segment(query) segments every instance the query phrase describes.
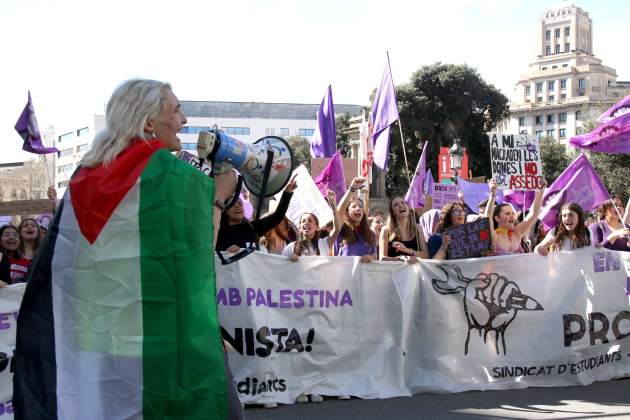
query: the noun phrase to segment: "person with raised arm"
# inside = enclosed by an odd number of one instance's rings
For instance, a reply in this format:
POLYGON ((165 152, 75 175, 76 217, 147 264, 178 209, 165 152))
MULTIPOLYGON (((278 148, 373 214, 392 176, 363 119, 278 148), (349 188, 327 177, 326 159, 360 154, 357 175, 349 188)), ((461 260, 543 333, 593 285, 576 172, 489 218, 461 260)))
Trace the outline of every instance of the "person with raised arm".
POLYGON ((591 244, 589 231, 585 224, 584 216, 581 206, 574 202, 564 203, 560 210, 560 224, 550 230, 545 238, 535 247, 534 251, 540 255, 546 255, 551 251, 563 251, 573 250, 588 246, 591 244))

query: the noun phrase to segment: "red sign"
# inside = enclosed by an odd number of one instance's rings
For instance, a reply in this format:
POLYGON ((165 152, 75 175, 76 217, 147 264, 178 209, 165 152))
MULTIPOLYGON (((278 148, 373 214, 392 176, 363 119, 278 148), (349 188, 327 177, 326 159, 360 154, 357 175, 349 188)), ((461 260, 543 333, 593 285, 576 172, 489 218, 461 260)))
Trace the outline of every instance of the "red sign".
MULTIPOLYGON (((438 182, 442 182, 443 179, 449 179, 449 180, 453 178, 453 173, 450 167, 450 160, 447 147, 441 147, 440 152, 438 158, 438 182)), ((468 172, 468 155, 467 150, 463 147, 464 153, 462 163, 462 169, 461 167, 457 175, 461 178, 465 179, 469 179, 468 172)))

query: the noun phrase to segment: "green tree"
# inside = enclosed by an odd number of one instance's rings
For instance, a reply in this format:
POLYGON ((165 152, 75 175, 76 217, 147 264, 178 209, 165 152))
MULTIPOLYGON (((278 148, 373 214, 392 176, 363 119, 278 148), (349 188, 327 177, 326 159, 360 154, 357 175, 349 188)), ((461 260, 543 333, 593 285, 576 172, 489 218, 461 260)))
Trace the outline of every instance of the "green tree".
MULTIPOLYGON (((508 99, 497 89, 483 80, 476 70, 466 65, 443 64, 438 62, 421 68, 412 75, 410 82, 396 88, 399 113, 402 124, 404 143, 410 171, 414 171, 423 142, 428 140, 427 165, 437 174, 437 158, 440 147, 452 145, 454 138, 460 138, 462 146, 468 150, 469 158, 469 169, 477 176, 481 175, 490 176, 491 172, 488 140, 486 134, 502 119, 508 115, 508 99)), ((386 178, 386 190, 389 195, 404 193, 408 185, 408 175, 404 170, 405 166, 398 124, 391 129, 389 167, 386 178)))
POLYGON ((303 137, 299 136, 291 136, 286 139, 293 152, 294 164, 294 169, 301 164, 304 164, 310 173, 311 165, 311 161, 310 144, 309 140, 303 137))
POLYGON ((630 172, 630 159, 627 154, 618 153, 614 154, 589 152, 589 157, 590 161, 604 183, 609 192, 613 195, 618 195, 622 196, 624 203, 628 201, 630 190, 628 183, 628 179, 630 172))
POLYGON ((567 152, 566 147, 555 140, 551 137, 543 137, 540 142, 540 151, 543 168, 543 173, 548 185, 550 185, 566 168, 570 164, 573 159, 567 152))
POLYGON ((340 115, 336 116, 336 142, 337 148, 341 153, 343 157, 350 157, 351 150, 350 139, 348 135, 344 132, 350 125, 350 119, 351 117, 349 113, 345 113, 340 115))

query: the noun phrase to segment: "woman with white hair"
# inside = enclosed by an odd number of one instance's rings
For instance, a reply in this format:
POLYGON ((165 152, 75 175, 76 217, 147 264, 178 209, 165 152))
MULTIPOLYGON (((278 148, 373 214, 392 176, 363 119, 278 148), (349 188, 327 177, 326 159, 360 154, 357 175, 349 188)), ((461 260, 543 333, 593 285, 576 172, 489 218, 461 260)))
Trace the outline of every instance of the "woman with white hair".
POLYGON ((166 82, 136 79, 124 82, 114 92, 106 108, 106 128, 96 135, 91 148, 70 181, 31 274, 20 311, 17 334, 13 402, 17 418, 242 418, 242 411, 225 359, 217 313, 213 244, 220 211, 212 209, 234 193, 235 179, 233 172, 211 178, 171 154, 181 148, 177 133, 186 122, 180 103, 166 82))

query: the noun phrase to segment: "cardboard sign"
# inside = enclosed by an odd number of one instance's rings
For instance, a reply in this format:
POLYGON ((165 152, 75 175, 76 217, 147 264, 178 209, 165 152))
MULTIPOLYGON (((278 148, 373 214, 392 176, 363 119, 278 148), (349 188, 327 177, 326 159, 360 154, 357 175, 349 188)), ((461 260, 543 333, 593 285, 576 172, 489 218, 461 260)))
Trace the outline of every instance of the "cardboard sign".
POLYGON ((457 185, 447 184, 434 184, 432 194, 432 208, 436 209, 440 209, 446 204, 452 202, 458 202, 459 200, 457 196, 459 189, 457 185))
POLYGON ((503 135, 495 133, 489 133, 492 174, 493 179, 497 182, 498 188, 502 189, 527 190, 537 190, 543 188, 542 164, 541 166, 539 140, 537 137, 526 134, 508 135, 503 135))
MULTIPOLYGON (((307 212, 315 214, 318 219, 320 228, 332 221, 333 215, 330 207, 317 187, 308 171, 304 165, 301 165, 294 170, 291 178, 296 177, 297 188, 294 193, 285 216, 297 226, 302 215, 307 212)), ((275 199, 279 201, 282 194, 282 191, 275 196, 275 199)))
POLYGON ((38 199, 36 200, 20 200, 16 201, 0 202, 0 215, 8 216, 13 215, 32 215, 50 213, 54 210, 54 202, 49 199, 38 199))
POLYGON ((490 227, 488 218, 481 218, 472 222, 447 228, 444 233, 449 235, 451 239, 448 249, 448 259, 458 259, 479 257, 483 251, 487 251, 490 247, 492 239, 491 238, 490 227))

